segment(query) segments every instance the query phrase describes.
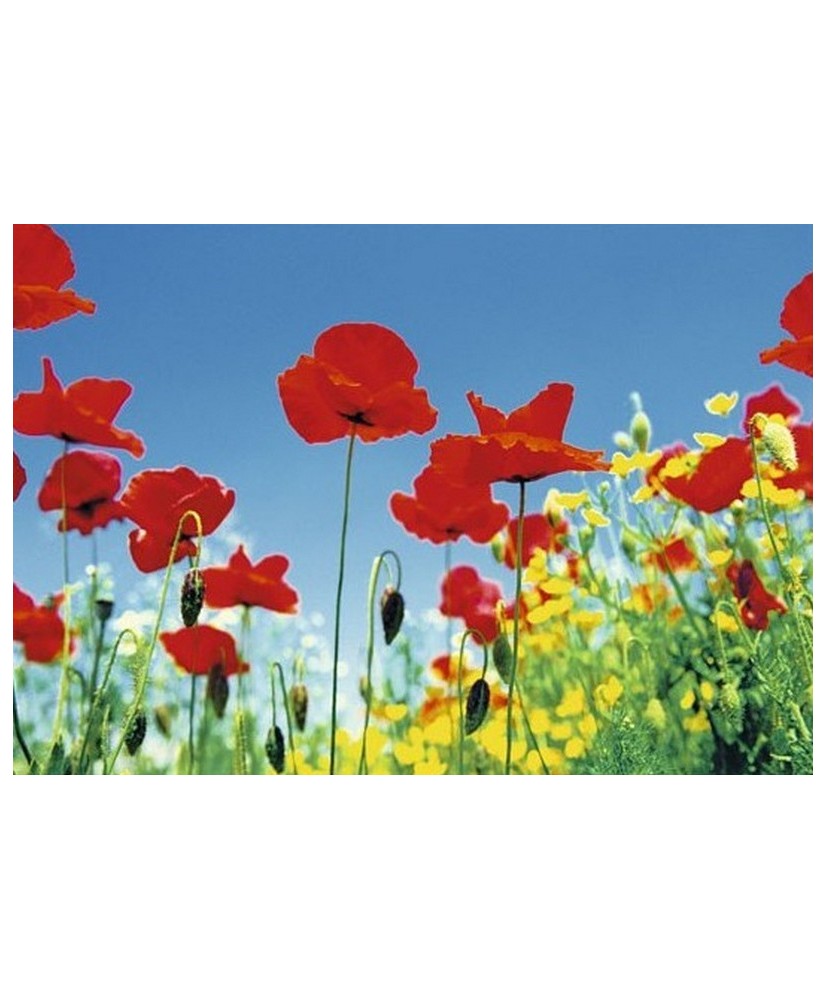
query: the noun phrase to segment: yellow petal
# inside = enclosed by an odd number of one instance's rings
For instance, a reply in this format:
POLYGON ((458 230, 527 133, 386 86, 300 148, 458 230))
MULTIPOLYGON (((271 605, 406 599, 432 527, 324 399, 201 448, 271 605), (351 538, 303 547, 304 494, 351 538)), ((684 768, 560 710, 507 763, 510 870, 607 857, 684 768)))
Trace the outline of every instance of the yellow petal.
POLYGON ((586 747, 584 740, 579 737, 573 737, 567 741, 564 750, 565 757, 569 759, 578 759, 585 755, 586 747))
POLYGON ((694 440, 705 450, 711 450, 721 445, 725 442, 726 438, 718 434, 703 432, 698 432, 693 434, 694 440))
POLYGON ((443 714, 427 725, 424 729, 423 735, 426 742, 445 746, 449 746, 452 742, 453 736, 449 715, 443 714))
POLYGON ((561 493, 553 489, 549 493, 545 503, 547 503, 573 511, 589 500, 589 493, 585 490, 575 493, 561 493))
POLYGON ((389 704, 384 707, 384 716, 391 722, 395 722, 404 718, 407 714, 408 709, 406 704, 402 703, 398 704, 389 704))
POLYGON ((655 492, 654 488, 649 485, 642 486, 635 492, 631 498, 631 502, 636 503, 644 502, 650 499, 654 496, 655 492))
POLYGON ((540 584, 540 590, 544 593, 549 595, 558 596, 570 593, 574 586, 573 581, 564 578, 552 577, 540 584))
POLYGON ((611 472, 624 478, 632 471, 637 469, 646 470, 655 464, 660 458, 662 454, 660 450, 652 452, 637 452, 630 457, 621 452, 614 453, 611 466, 611 472))
POLYGON ((600 512, 592 508, 587 508, 582 512, 585 520, 591 525, 595 527, 602 527, 610 525, 610 519, 600 512))
POLYGON ((731 558, 733 554, 731 549, 724 548, 707 552, 707 557, 712 566, 718 567, 727 563, 731 558))
POLYGON ((693 705, 696 699, 695 692, 691 689, 687 689, 680 700, 680 707, 684 710, 689 710, 693 705))
POLYGON ((721 416, 727 416, 736 405, 739 399, 739 394, 735 391, 730 394, 726 394, 722 392, 717 393, 716 395, 705 401, 705 409, 711 414, 721 416))

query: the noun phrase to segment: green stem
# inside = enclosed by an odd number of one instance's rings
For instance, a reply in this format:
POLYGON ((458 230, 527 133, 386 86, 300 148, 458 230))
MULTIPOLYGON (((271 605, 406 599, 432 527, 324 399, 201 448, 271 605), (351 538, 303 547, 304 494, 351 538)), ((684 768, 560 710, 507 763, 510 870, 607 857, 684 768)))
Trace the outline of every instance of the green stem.
POLYGON ((190 516, 196 523, 198 541, 195 559, 195 568, 199 565, 203 532, 201 518, 197 511, 187 510, 179 520, 175 537, 173 541, 162 585, 158 611, 144 667, 141 672, 135 696, 126 717, 115 752, 105 768, 103 773, 110 774, 123 747, 127 733, 141 707, 149 676, 152 659, 159 635, 173 566, 176 561, 175 557, 185 522, 190 516))
POLYGON ((376 597, 378 578, 382 564, 386 567, 385 556, 392 556, 395 560, 397 572, 396 591, 401 589, 401 563, 397 554, 391 550, 386 550, 374 559, 371 570, 368 587, 367 612, 368 622, 367 645, 367 664, 366 705, 358 770, 359 775, 368 773, 366 759, 366 743, 372 703, 372 665, 374 656, 375 636, 375 629, 374 625, 376 597))
POLYGON ((538 755, 545 775, 550 775, 550 772, 544 760, 536 737, 530 724, 524 702, 520 686, 516 682, 516 690, 519 700, 525 726, 533 744, 534 748, 538 755))
MULTIPOLYGON (((94 693, 79 758, 79 770, 81 774, 85 773, 85 756, 91 731, 112 671, 120 643, 124 635, 129 634, 137 648, 139 643, 139 639, 136 633, 131 629, 125 629, 119 633, 113 646, 100 688, 94 693)), ((103 764, 103 773, 107 773, 105 758, 103 764)))
POLYGON ((459 760, 459 774, 464 775, 463 754, 463 748, 465 736, 464 728, 462 674, 464 662, 464 650, 466 641, 469 636, 475 636, 482 645, 484 657, 483 666, 483 677, 487 669, 488 660, 487 655, 487 647, 484 636, 476 629, 467 629, 463 632, 460 642, 457 670, 457 683, 459 734, 458 754, 459 760))
POLYGON ((60 736, 69 686, 69 676, 68 671, 71 643, 71 598, 69 584, 69 570, 66 487, 65 468, 69 446, 68 442, 64 440, 61 467, 61 523, 63 527, 62 536, 63 584, 63 618, 64 624, 61 660, 61 678, 51 740, 50 755, 56 745, 60 736))
POLYGON ((19 717, 16 699, 16 692, 13 685, 13 722, 14 732, 28 766, 31 767, 33 759, 23 735, 19 717))
POLYGON ((288 739, 292 763, 293 775, 297 774, 293 733, 288 696, 283 670, 280 662, 276 661, 270 667, 273 729, 276 727, 276 705, 274 675, 274 667, 278 670, 281 689, 287 723, 288 739))
POLYGON ((510 775, 512 747, 512 717, 513 695, 518 665, 519 624, 521 609, 522 555, 524 514, 525 510, 526 486, 524 480, 519 480, 519 502, 516 545, 516 582, 513 621, 513 657, 508 688, 506 748, 505 775, 510 775))
POLYGON ((345 562, 346 532, 348 520, 351 474, 354 445, 356 437, 354 424, 349 436, 345 470, 345 480, 343 509, 339 553, 339 564, 335 611, 332 692, 330 750, 329 772, 332 776, 335 772, 335 746, 338 668, 340 637, 340 622, 345 562))
POLYGON ((189 752, 188 767, 188 772, 190 775, 194 774, 194 764, 195 760, 194 743, 194 722, 195 706, 196 684, 196 676, 193 672, 191 679, 189 705, 188 724, 188 748, 189 752))

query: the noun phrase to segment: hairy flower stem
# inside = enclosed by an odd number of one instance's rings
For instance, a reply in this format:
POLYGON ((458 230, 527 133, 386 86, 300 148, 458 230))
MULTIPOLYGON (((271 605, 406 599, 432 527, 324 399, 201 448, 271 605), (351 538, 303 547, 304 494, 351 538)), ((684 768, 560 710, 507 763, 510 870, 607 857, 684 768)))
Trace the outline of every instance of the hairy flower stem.
POLYGON ((513 617, 513 657, 508 687, 505 775, 510 774, 512 749, 512 717, 513 695, 518 665, 519 624, 521 608, 522 562, 523 533, 526 491, 525 480, 519 480, 519 501, 516 544, 516 578, 515 597, 513 617))
POLYGON ((367 661, 366 706, 359 763, 357 772, 359 775, 368 773, 366 759, 366 745, 372 702, 372 665, 374 656, 375 636, 375 629, 374 625, 376 597, 378 578, 382 565, 386 566, 385 557, 392 556, 395 561, 397 574, 395 588, 398 592, 401 588, 401 563, 397 554, 391 550, 386 550, 374 559, 369 580, 367 607, 368 626, 367 641, 367 661))
POLYGON ((162 584, 157 616, 145 662, 145 666, 141 673, 136 692, 121 731, 118 743, 110 761, 105 766, 104 773, 111 774, 125 741, 127 733, 141 707, 150 672, 152 657, 158 641, 172 570, 175 563, 175 556, 183 531, 183 525, 189 517, 196 522, 197 536, 197 549, 194 564, 197 569, 200 559, 203 531, 201 518, 197 511, 187 510, 180 518, 175 537, 172 544, 166 570, 162 584))
POLYGON ((61 660, 61 676, 49 754, 53 751, 60 737, 64 713, 69 690, 69 662, 71 643, 71 599, 69 583, 69 558, 68 553, 67 504, 65 470, 69 446, 68 442, 64 440, 61 468, 61 522, 64 529, 62 533, 63 581, 63 618, 64 624, 61 660))
MULTIPOLYGON (((100 688, 94 693, 79 757, 79 770, 81 774, 86 774, 85 758, 92 727, 94 723, 102 701, 104 693, 108 684, 120 643, 123 637, 128 634, 137 647, 139 643, 139 639, 136 633, 131 629, 125 629, 118 634, 111 651, 100 688)), ((107 773, 106 762, 104 758, 103 767, 103 773, 107 773)))
POLYGON ((195 699, 196 693, 196 676, 193 672, 191 679, 188 719, 188 772, 190 775, 194 774, 195 761, 194 730, 195 699))
POLYGON ((14 732, 24 757, 28 766, 31 767, 33 759, 23 735, 19 717, 16 699, 16 692, 13 685, 13 724, 14 732))
POLYGON ((354 424, 349 436, 345 470, 345 480, 343 510, 339 554, 339 567, 336 596, 334 631, 333 667, 331 718, 330 753, 329 772, 332 776, 335 772, 335 745, 338 668, 340 637, 340 622, 345 560, 346 532, 348 520, 351 474, 354 446, 356 437, 354 424))

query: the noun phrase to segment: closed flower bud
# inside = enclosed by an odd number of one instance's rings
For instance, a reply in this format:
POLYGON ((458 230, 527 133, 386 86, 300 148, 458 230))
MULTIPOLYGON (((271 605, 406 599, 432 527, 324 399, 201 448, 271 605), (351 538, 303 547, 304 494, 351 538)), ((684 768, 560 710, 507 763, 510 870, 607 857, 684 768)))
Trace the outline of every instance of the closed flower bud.
POLYGON ((400 592, 391 586, 387 586, 382 594, 380 602, 381 616, 386 644, 391 644, 401 628, 404 615, 404 600, 400 592))
POLYGON ((493 537, 490 543, 492 555, 497 562, 501 564, 504 560, 506 547, 506 541, 504 535, 500 532, 493 537))
POLYGON ((215 665, 210 669, 207 681, 207 698, 211 701, 217 717, 223 718, 229 694, 229 688, 227 680, 220 665, 215 665))
POLYGON ((304 731, 307 716, 308 704, 308 692, 306 687, 303 683, 293 684, 290 690, 289 695, 291 705, 296 726, 299 731, 304 731))
POLYGON ((273 768, 278 774, 282 774, 284 770, 285 758, 285 743, 283 734, 279 726, 269 727, 265 743, 265 750, 268 761, 273 768))
POLYGON ((644 411, 640 410, 634 414, 631 421, 630 428, 630 435, 638 451, 642 452, 646 452, 650 443, 652 430, 650 421, 647 415, 644 411))
POLYGON ((133 719, 126 734, 124 744, 129 755, 134 756, 142 745, 146 734, 147 724, 147 718, 144 711, 140 710, 133 719))
POLYGON ((110 619, 114 608, 114 603, 112 600, 104 599, 98 599, 95 603, 95 610, 98 620, 102 623, 104 623, 110 619))
POLYGON ((624 553, 630 562, 635 562, 637 555, 637 544, 636 540, 630 531, 624 526, 620 536, 620 545, 624 553))
POLYGON ((509 639, 505 634, 500 633, 494 641, 492 648, 492 656, 494 665, 502 681, 506 684, 509 680, 513 661, 512 648, 509 639))
POLYGON ((621 432, 616 432, 613 436, 614 444, 619 448, 630 453, 633 447, 633 443, 629 434, 623 431, 621 432))
POLYGON ((786 471, 791 472, 797 469, 798 463, 794 439, 789 429, 785 424, 781 424, 768 420, 764 414, 756 414, 752 419, 752 423, 765 445, 773 461, 786 471))
POLYGON ((190 627, 195 625, 203 605, 205 589, 205 583, 202 573, 197 569, 190 569, 186 574, 183 581, 181 591, 181 616, 185 626, 190 627))
POLYGON ((472 685, 468 694, 465 719, 465 734, 469 735, 476 731, 481 725, 486 715, 490 700, 490 688, 488 684, 483 678, 479 678, 472 685))
POLYGON ((583 525, 579 530, 579 538, 582 554, 587 555, 593 547, 595 542, 595 533, 594 528, 589 525, 583 525))
POLYGON ((742 701, 738 690, 735 684, 729 681, 722 685, 720 690, 719 703, 720 709, 727 721, 734 729, 739 730, 742 725, 743 715, 743 710, 742 701))

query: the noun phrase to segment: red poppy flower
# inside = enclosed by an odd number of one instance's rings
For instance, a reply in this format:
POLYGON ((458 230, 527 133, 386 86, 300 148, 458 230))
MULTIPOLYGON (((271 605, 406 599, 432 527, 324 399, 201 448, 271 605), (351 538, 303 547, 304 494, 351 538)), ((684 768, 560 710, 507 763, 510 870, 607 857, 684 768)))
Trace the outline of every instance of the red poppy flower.
POLYGON ((662 453, 660 457, 646 472, 646 483, 659 495, 663 489, 663 483, 660 478, 660 474, 671 458, 679 457, 688 453, 689 449, 683 442, 677 442, 662 449, 662 453))
POLYGON ((799 403, 791 397, 787 396, 780 385, 773 384, 761 393, 748 397, 744 404, 744 416, 742 424, 743 430, 748 434, 752 419, 758 412, 768 415, 779 414, 785 418, 788 425, 795 425, 802 411, 799 403))
POLYGON ((480 435, 449 435, 431 444, 431 463, 458 482, 470 484, 489 484, 497 481, 526 482, 564 471, 609 470, 609 465, 601 460, 602 452, 585 451, 565 443, 561 439, 573 400, 574 387, 564 383, 551 383, 527 404, 508 415, 488 405, 476 394, 469 392, 467 397, 476 417, 480 431, 480 435))
POLYGON ((664 466, 658 470, 657 479, 671 496, 700 511, 713 513, 726 507, 739 497, 743 485, 753 474, 750 446, 748 440, 729 436, 724 443, 699 455, 694 469, 680 476, 664 476, 664 466))
POLYGON ((13 412, 14 430, 27 435, 50 435, 67 442, 82 443, 127 450, 136 458, 142 457, 145 451, 144 442, 136 434, 115 427, 113 421, 132 391, 132 386, 124 380, 107 380, 94 377, 81 379, 64 388, 56 376, 50 359, 43 358, 43 388, 38 392, 23 392, 14 399, 13 412))
POLYGON ((245 551, 243 545, 239 545, 238 549, 230 556, 228 566, 203 569, 206 605, 215 608, 226 608, 240 605, 261 607, 277 612, 292 614, 297 612, 299 596, 297 592, 285 582, 284 578, 290 562, 284 555, 270 555, 253 565, 245 551))
POLYGON ((427 466, 413 481, 414 492, 412 496, 396 492, 390 497, 390 508, 393 515, 407 530, 418 537, 438 544, 456 540, 464 534, 477 543, 487 543, 506 523, 509 512, 506 504, 493 501, 489 485, 467 486, 457 484, 431 466, 427 466))
MULTIPOLYGON (((129 549, 137 568, 143 572, 150 572, 166 567, 181 518, 188 509, 197 512, 201 516, 203 535, 209 535, 219 527, 234 505, 235 493, 213 477, 200 475, 183 466, 170 470, 144 470, 130 480, 121 499, 121 506, 127 517, 140 527, 129 534, 129 549)), ((189 517, 183 524, 181 537, 174 555, 174 561, 196 554, 197 527, 193 518, 189 517)))
MULTIPOLYGON (((31 662, 50 663, 60 655, 63 649, 65 625, 59 614, 57 609, 62 600, 62 595, 54 598, 42 605, 37 605, 32 597, 14 583, 13 592, 13 640, 22 643, 26 659, 31 662)), ((73 639, 70 641, 70 652, 74 645, 73 639)))
POLYGON ((162 632, 160 638, 167 652, 179 667, 189 674, 200 675, 208 675, 213 669, 220 670, 225 677, 250 671, 249 664, 238 658, 234 639, 231 634, 209 625, 196 625, 173 632, 162 632))
POLYGON ((27 481, 27 476, 24 468, 15 451, 13 454, 13 501, 17 499, 23 487, 27 481))
MULTIPOLYGON (((556 521, 553 526, 543 513, 525 515, 523 522, 522 557, 522 567, 527 566, 535 551, 559 553, 563 550, 568 531, 568 524, 564 519, 556 521)), ((516 554, 518 518, 513 518, 508 522, 503 557, 508 568, 514 569, 516 564, 516 554)))
POLYGON ((787 295, 780 318, 780 326, 794 338, 783 340, 773 348, 760 352, 760 361, 764 364, 776 361, 785 366, 813 377, 813 272, 806 276, 787 295))
POLYGON ((60 290, 62 286, 74 276, 75 269, 70 250, 66 242, 47 225, 13 225, 13 329, 39 329, 80 312, 92 314, 96 307, 94 302, 80 297, 70 289, 60 290))
POLYGON ((698 562, 696 556, 683 538, 673 538, 666 542, 658 542, 651 551, 644 556, 644 561, 655 566, 662 572, 692 571, 698 568, 698 562))
POLYGON ((768 592, 763 585, 751 561, 745 560, 740 563, 732 562, 727 569, 726 574, 732 585, 739 603, 741 616, 744 624, 753 630, 765 630, 768 626, 768 611, 776 611, 786 614, 787 606, 783 601, 768 592))
POLYGON ((301 355, 296 366, 278 375, 277 386, 288 421, 295 431, 308 443, 328 442, 354 433, 365 443, 413 432, 421 434, 433 429, 438 413, 430 404, 425 389, 413 387, 418 362, 401 337, 390 329, 373 323, 346 323, 334 326, 321 333, 315 342, 313 356, 301 355))
POLYGON ((441 586, 442 600, 439 610, 445 616, 462 618, 467 628, 477 630, 484 638, 486 642, 493 642, 498 632, 498 625, 496 615, 497 604, 503 600, 503 594, 498 584, 493 581, 483 579, 472 566, 457 566, 444 576, 441 586))
MULTIPOLYGON (((121 466, 117 459, 105 453, 77 450, 57 459, 48 473, 38 494, 38 503, 42 511, 62 510, 64 481, 67 511, 66 522, 69 530, 74 529, 87 536, 96 528, 105 527, 111 520, 123 520, 125 515, 119 502, 114 499, 121 486, 121 466)), ((62 516, 57 528, 61 531, 66 530, 62 516)))

